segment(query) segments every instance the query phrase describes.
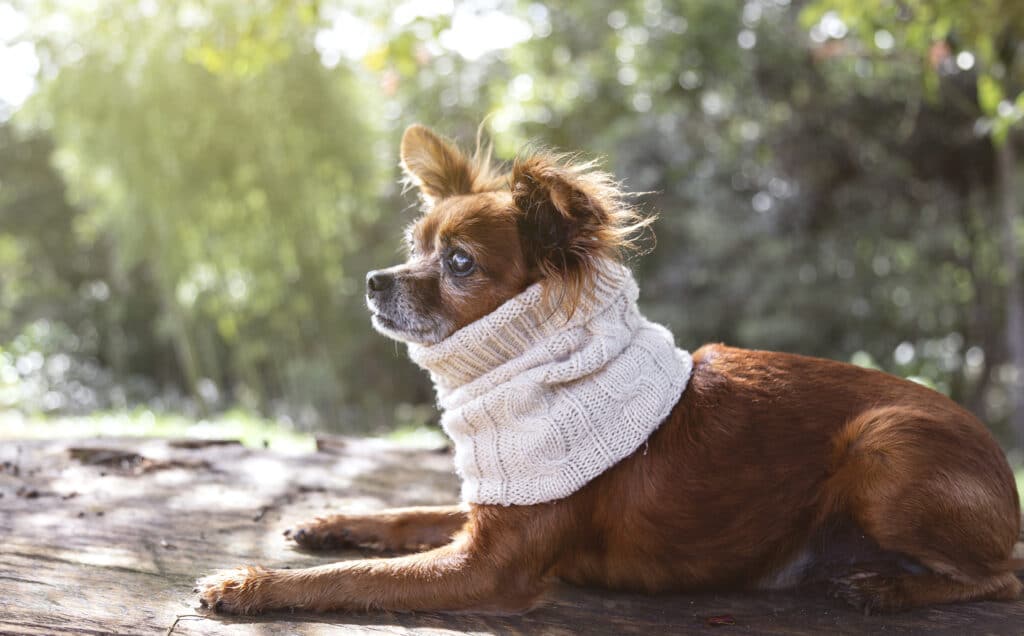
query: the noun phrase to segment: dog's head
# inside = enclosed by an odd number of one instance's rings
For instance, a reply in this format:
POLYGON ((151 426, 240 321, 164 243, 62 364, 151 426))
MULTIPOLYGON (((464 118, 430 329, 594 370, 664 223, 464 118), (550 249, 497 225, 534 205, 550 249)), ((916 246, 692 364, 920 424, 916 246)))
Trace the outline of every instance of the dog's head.
POLYGON ((406 231, 408 259, 400 265, 368 272, 366 296, 375 329, 393 338, 426 345, 439 343, 457 330, 481 318, 537 281, 543 283, 545 300, 572 309, 589 290, 602 259, 619 258, 624 250, 634 247, 639 234, 653 219, 637 216, 610 175, 595 170, 593 162, 580 163, 567 156, 539 152, 517 159, 507 173, 492 167, 489 153, 479 147, 471 157, 423 126, 413 125, 405 131, 401 145, 401 158, 407 181, 420 189, 425 211, 406 231))

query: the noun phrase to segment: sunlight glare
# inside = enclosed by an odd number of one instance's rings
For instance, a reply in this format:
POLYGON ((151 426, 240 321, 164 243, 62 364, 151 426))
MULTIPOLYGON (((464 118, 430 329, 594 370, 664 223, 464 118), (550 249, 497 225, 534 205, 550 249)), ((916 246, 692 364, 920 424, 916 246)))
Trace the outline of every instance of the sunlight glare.
POLYGON ((8 3, 1 3, 0 8, 0 103, 0 119, 4 119, 5 111, 15 111, 34 92, 36 85, 35 76, 39 69, 39 60, 33 43, 26 41, 15 41, 22 36, 28 25, 25 16, 8 3))
POLYGON ((332 12, 328 10, 328 18, 331 24, 330 28, 321 29, 316 34, 314 44, 324 66, 332 69, 344 58, 357 61, 367 55, 374 45, 378 44, 380 34, 371 28, 368 22, 347 11, 339 10, 332 12))
POLYGON ((530 39, 533 34, 530 24, 519 18, 497 11, 476 12, 461 5, 454 12, 450 28, 443 31, 440 35, 440 42, 443 47, 456 52, 464 58, 470 60, 475 60, 490 52, 505 49, 530 39))

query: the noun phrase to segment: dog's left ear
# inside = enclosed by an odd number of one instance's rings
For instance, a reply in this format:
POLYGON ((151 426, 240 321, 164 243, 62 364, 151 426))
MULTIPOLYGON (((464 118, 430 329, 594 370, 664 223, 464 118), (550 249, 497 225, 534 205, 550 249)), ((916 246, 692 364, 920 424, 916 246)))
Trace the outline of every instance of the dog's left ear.
POLYGON ((570 170, 542 155, 515 162, 511 176, 513 200, 520 213, 517 224, 529 264, 538 268, 542 275, 564 274, 581 267, 602 248, 597 238, 609 217, 603 206, 574 182, 576 176, 570 170))
POLYGON ((433 203, 442 198, 471 193, 475 176, 472 162, 453 144, 443 139, 425 126, 414 124, 407 128, 403 135, 400 148, 401 164, 408 180, 417 185, 428 202, 433 203))
POLYGON ((619 258, 623 251, 635 247, 637 236, 654 218, 641 218, 626 202, 616 182, 607 174, 593 169, 593 163, 578 164, 562 157, 541 154, 515 161, 510 178, 513 200, 519 214, 517 221, 522 246, 528 265, 549 289, 558 289, 571 312, 584 294, 588 292, 602 260, 619 258))

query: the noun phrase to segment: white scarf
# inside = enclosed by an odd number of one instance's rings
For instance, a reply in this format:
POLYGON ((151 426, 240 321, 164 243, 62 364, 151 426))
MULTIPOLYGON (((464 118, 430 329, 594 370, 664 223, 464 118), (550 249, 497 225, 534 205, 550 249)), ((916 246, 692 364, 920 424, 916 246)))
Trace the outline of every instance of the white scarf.
POLYGON ((443 413, 441 424, 455 445, 455 466, 462 480, 462 500, 480 504, 527 505, 565 498, 635 451, 664 420, 680 398, 693 368, 690 353, 676 348, 670 331, 643 318, 636 305, 639 290, 628 268, 609 262, 600 270, 592 296, 582 302, 570 318, 562 309, 553 314, 544 308, 540 283, 532 286, 491 313, 432 346, 409 345, 411 359, 430 372, 443 413))

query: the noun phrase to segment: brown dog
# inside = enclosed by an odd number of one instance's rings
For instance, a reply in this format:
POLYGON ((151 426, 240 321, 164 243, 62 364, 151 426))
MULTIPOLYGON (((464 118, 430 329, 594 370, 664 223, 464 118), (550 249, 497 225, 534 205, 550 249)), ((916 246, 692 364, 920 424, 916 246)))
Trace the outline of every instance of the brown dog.
MULTIPOLYGON (((1020 530, 1020 508, 1013 476, 996 442, 976 418, 942 395, 914 383, 840 362, 708 344, 694 353, 692 374, 680 400, 643 446, 566 497, 533 505, 472 504, 466 507, 398 509, 373 515, 331 515, 289 532, 303 547, 372 546, 393 551, 427 550, 399 558, 347 561, 303 570, 271 570, 253 567, 212 575, 200 582, 201 603, 231 613, 251 613, 280 608, 317 610, 456 610, 522 612, 537 602, 549 576, 580 584, 641 591, 783 588, 810 581, 831 581, 837 594, 861 608, 889 611, 936 603, 1018 597, 1023 586, 1013 572, 1023 564, 1011 556, 1020 530)), ((584 301, 603 260, 617 257, 646 223, 628 210, 613 182, 588 166, 545 154, 517 161, 509 174, 494 173, 485 152, 469 157, 422 126, 407 129, 401 150, 404 169, 426 199, 425 214, 411 227, 409 262, 368 275, 368 297, 377 329, 407 342, 438 344, 540 281, 547 301, 563 309, 584 301)))

